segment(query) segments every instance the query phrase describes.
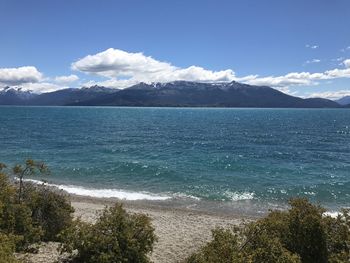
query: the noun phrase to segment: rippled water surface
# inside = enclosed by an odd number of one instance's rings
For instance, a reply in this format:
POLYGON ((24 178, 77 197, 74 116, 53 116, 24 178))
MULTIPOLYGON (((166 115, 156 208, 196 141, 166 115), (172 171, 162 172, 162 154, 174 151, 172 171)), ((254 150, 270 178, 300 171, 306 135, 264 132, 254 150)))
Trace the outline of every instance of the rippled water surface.
POLYGON ((78 108, 60 107, 0 107, 0 161, 11 165, 30 158, 46 162, 51 170, 50 182, 66 188, 72 192, 100 196, 115 196, 128 199, 143 199, 162 200, 174 198, 193 198, 193 200, 214 201, 230 204, 244 200, 256 201, 267 204, 282 204, 292 196, 305 196, 332 208, 349 205, 350 197, 350 110, 308 109, 187 109, 163 108, 109 108, 87 107, 78 108))

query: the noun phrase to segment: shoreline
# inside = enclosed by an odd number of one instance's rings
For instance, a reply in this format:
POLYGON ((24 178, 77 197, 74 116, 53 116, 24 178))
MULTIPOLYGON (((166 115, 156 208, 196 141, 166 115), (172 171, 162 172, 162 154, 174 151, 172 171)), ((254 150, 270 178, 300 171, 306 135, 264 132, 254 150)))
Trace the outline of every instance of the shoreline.
MULTIPOLYGON (((262 216, 241 214, 234 210, 223 213, 222 208, 217 211, 203 209, 183 203, 182 199, 171 199, 163 201, 145 200, 124 200, 116 198, 103 198, 86 196, 71 194, 59 188, 48 185, 54 191, 60 192, 66 196, 75 210, 73 216, 89 223, 95 223, 104 208, 114 205, 116 203, 122 203, 125 210, 130 213, 138 213, 147 215, 151 219, 151 223, 155 230, 155 234, 158 240, 154 244, 153 252, 149 256, 152 263, 180 263, 212 239, 211 230, 218 228, 231 228, 242 224, 248 222, 254 221, 262 216)), ((17 258, 22 260, 27 263, 50 263, 65 262, 66 255, 61 255, 58 251, 60 244, 56 242, 43 242, 38 247, 38 253, 22 253, 16 254, 17 258)))
MULTIPOLYGON (((116 203, 122 203, 124 208, 131 211, 139 211, 168 212, 188 214, 195 214, 201 216, 209 216, 228 219, 244 219, 253 220, 259 218, 266 214, 259 215, 257 214, 239 213, 235 210, 225 211, 221 210, 215 211, 207 209, 202 209, 202 207, 197 208, 196 203, 184 203, 184 200, 180 200, 172 199, 162 201, 146 200, 132 200, 120 199, 112 197, 112 198, 95 197, 71 194, 68 193, 61 189, 68 197, 72 204, 87 203, 92 205, 101 206, 108 206, 112 205, 116 203)), ((218 202, 213 201, 209 202, 214 206, 220 204, 219 200, 218 202)))
MULTIPOLYGON (((154 245, 153 251, 150 255, 150 260, 155 263, 173 263, 182 262, 194 252, 211 240, 211 230, 217 227, 225 228, 229 228, 257 219, 252 217, 247 217, 237 214, 233 215, 221 214, 205 211, 199 211, 188 208, 182 208, 171 206, 160 205, 148 200, 129 201, 112 198, 101 198, 82 196, 67 194, 72 206, 75 210, 74 217, 79 218, 88 223, 94 223, 97 219, 104 208, 112 205, 117 202, 122 203, 126 211, 130 213, 139 213, 144 214, 150 217, 158 240, 154 245)), ((23 260, 28 263, 47 263, 64 262, 64 256, 60 255, 58 251, 59 243, 55 242, 40 243, 38 253, 34 254, 28 253, 23 253, 17 254, 17 258, 23 260)))
POLYGON ((155 209, 169 209, 183 211, 191 211, 197 213, 225 217, 236 218, 238 214, 240 218, 259 218, 267 214, 270 209, 285 209, 286 207, 280 204, 265 203, 253 198, 249 198, 235 199, 230 201, 218 200, 207 200, 183 194, 165 195, 143 192, 132 191, 117 189, 103 189, 85 188, 82 186, 58 183, 48 181, 41 179, 34 179, 28 178, 23 181, 35 185, 44 185, 56 191, 61 192, 68 196, 72 200, 87 201, 91 203, 107 203, 121 202, 125 205, 137 208, 144 207, 155 209), (97 195, 95 192, 104 192, 97 195))
POLYGON ((155 243, 154 249, 150 257, 154 263, 171 263, 180 262, 186 258, 211 239, 211 230, 217 227, 229 228, 241 224, 245 221, 251 221, 255 218, 249 218, 238 215, 227 215, 181 208, 161 206, 148 201, 128 201, 113 199, 97 198, 73 195, 69 195, 71 203, 75 210, 74 217, 80 217, 84 221, 92 223, 98 218, 99 213, 103 210, 105 206, 110 206, 117 202, 121 202, 126 210, 131 213, 140 213, 145 214, 150 217, 159 241, 155 243))
MULTIPOLYGON (((70 194, 63 190, 53 187, 57 191, 59 191, 66 195, 75 211, 73 216, 89 223, 94 223, 98 218, 103 209, 116 203, 122 203, 125 210, 130 213, 140 213, 149 216, 158 240, 154 245, 153 251, 150 255, 150 260, 155 263, 181 263, 194 252, 211 240, 211 230, 218 227, 223 228, 229 228, 253 221, 261 218, 264 214, 259 215, 255 214, 250 216, 246 214, 237 213, 237 210, 233 210, 228 213, 222 213, 215 211, 194 209, 192 206, 179 206, 171 201, 133 200, 123 200, 115 198, 101 198, 70 194)), ((47 243, 42 243, 39 247, 39 253, 35 254, 25 253, 18 254, 17 257, 28 263, 49 263, 64 262, 64 256, 61 256, 57 250, 60 244, 52 241, 47 243)))

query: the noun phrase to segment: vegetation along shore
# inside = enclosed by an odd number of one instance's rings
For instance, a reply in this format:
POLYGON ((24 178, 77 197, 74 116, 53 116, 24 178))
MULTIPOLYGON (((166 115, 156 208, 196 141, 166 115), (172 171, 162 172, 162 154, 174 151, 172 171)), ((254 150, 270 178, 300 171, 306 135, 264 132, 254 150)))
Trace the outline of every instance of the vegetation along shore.
POLYGON ((256 219, 225 216, 193 211, 186 209, 165 208, 156 206, 117 202, 113 200, 70 196, 62 191, 43 185, 34 185, 22 180, 27 176, 32 176, 35 172, 44 173, 48 171, 45 165, 28 159, 24 165, 17 165, 12 170, 1 163, 0 188, 0 262, 92 262, 96 263, 113 262, 184 262, 188 263, 265 262, 349 262, 350 224, 348 210, 343 210, 336 218, 325 215, 322 207, 312 204, 305 199, 292 199, 288 211, 272 211, 265 217, 256 219), (14 174, 18 179, 14 181, 10 180, 14 174))

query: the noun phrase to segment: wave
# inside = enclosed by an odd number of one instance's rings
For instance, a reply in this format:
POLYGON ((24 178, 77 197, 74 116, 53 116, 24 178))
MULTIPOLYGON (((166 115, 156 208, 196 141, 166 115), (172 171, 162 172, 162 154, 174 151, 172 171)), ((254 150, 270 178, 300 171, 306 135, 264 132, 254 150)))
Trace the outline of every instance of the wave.
POLYGON ((191 199, 193 199, 199 201, 202 199, 200 198, 199 197, 188 194, 177 192, 179 193, 175 193, 174 196, 176 198, 191 199))
POLYGON ((254 198, 254 193, 250 192, 237 192, 225 191, 224 194, 225 197, 232 201, 250 200, 254 198))
POLYGON ((80 186, 72 185, 53 184, 44 182, 39 180, 25 179, 25 181, 30 182, 36 184, 43 184, 51 187, 55 187, 59 189, 63 190, 69 193, 69 194, 73 194, 83 196, 95 197, 100 198, 116 198, 120 199, 133 201, 138 200, 144 200, 161 201, 166 200, 172 197, 168 196, 157 195, 145 192, 134 192, 117 189, 104 189, 88 188, 80 186))
MULTIPOLYGON (((105 188, 106 189, 90 188, 76 185, 72 185, 49 183, 41 180, 29 179, 24 179, 24 181, 33 183, 34 184, 42 185, 43 184, 50 187, 54 187, 66 191, 67 193, 76 195, 100 198, 115 198, 123 200, 128 200, 132 201, 141 200, 162 201, 172 199, 192 199, 198 201, 203 200, 199 197, 188 194, 178 192, 173 194, 167 194, 159 195, 152 193, 141 191, 143 192, 136 192, 119 189, 105 188)), ((234 201, 249 200, 254 199, 254 193, 250 192, 239 192, 225 191, 223 194, 226 200, 234 201)), ((14 178, 17 180, 19 178, 14 178)))

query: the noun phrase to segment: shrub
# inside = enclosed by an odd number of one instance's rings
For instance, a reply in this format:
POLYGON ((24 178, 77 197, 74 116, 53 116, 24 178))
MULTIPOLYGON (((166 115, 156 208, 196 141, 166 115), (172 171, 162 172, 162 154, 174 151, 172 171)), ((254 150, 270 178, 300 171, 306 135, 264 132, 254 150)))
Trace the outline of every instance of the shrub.
POLYGON ((26 185, 25 190, 24 196, 25 204, 31 209, 32 213, 32 218, 35 223, 40 226, 43 231, 42 241, 59 241, 58 234, 63 230, 71 225, 73 217, 72 215, 74 211, 66 195, 59 191, 55 191, 51 188, 47 187, 43 185, 39 187, 31 185, 26 185))
POLYGON ((222 229, 215 229, 213 232, 213 240, 203 247, 199 252, 192 255, 187 259, 186 263, 244 263, 251 262, 262 263, 260 262, 269 263, 300 263, 299 257, 285 249, 281 243, 277 238, 271 238, 266 232, 262 233, 262 232, 256 237, 248 243, 243 244, 238 241, 242 238, 234 231, 222 229))
POLYGON ((332 263, 349 262, 350 256, 350 230, 349 232, 350 225, 350 221, 349 210, 342 210, 342 213, 338 215, 336 219, 329 217, 324 218, 324 222, 327 236, 327 247, 329 255, 329 262, 332 263))
POLYGON ((220 229, 213 232, 213 240, 187 260, 188 263, 208 263, 231 262, 243 263, 244 262, 266 262, 295 263, 299 262, 306 263, 324 263, 328 262, 332 263, 349 262, 350 256, 350 218, 349 213, 346 209, 336 219, 323 215, 325 210, 321 207, 310 203, 305 199, 294 199, 290 201, 291 208, 287 211, 273 211, 266 217, 248 224, 237 230, 224 230, 220 229))
POLYGON ((45 164, 40 162, 37 162, 31 159, 27 159, 24 165, 19 164, 15 165, 13 169, 13 173, 17 178, 19 181, 18 196, 19 202, 21 202, 23 198, 24 182, 25 177, 32 176, 36 174, 37 173, 44 174, 48 174, 48 170, 45 164))
MULTIPOLYGON (((57 241, 58 234, 64 229, 70 226, 72 219, 73 210, 66 196, 61 193, 42 185, 37 186, 29 183, 22 182, 19 186, 10 182, 7 175, 4 172, 5 165, 0 164, 0 232, 18 237, 15 241, 16 246, 16 250, 21 250, 27 248, 30 244, 42 241, 57 241)), ((17 166, 16 170, 28 173, 37 166, 41 169, 44 169, 42 164, 38 165, 32 161, 27 161, 25 168, 21 170, 21 166, 17 166)))
POLYGON ((324 263, 328 262, 327 239, 326 231, 323 217, 324 209, 318 206, 313 205, 305 199, 294 199, 290 201, 292 208, 288 213, 288 235, 284 242, 286 246, 289 250, 299 254, 303 263, 314 263, 316 258, 318 263, 324 263))
POLYGON ((227 230, 220 228, 212 230, 213 240, 205 246, 197 253, 191 255, 187 262, 190 263, 205 263, 209 262, 214 263, 227 263, 238 262, 240 256, 239 249, 239 244, 237 235, 233 232, 226 229, 227 230))
POLYGON ((146 215, 132 214, 128 214, 123 208, 121 204, 117 204, 110 208, 106 208, 101 216, 94 225, 85 223, 78 220, 73 226, 62 233, 63 244, 62 248, 62 252, 71 252, 77 249, 77 254, 74 260, 75 262, 94 263, 105 263, 124 262, 145 263, 150 262, 147 256, 148 253, 152 251, 155 239, 154 230, 150 223, 150 219, 146 215))
POLYGON ((17 240, 16 245, 17 249, 21 249, 32 243, 40 241, 42 233, 41 228, 33 222, 32 216, 32 212, 30 208, 24 204, 18 202, 17 193, 16 188, 12 185, 10 183, 7 176, 3 173, 0 173, 0 231, 6 234, 11 235, 15 235, 21 237, 21 238, 17 240))
POLYGON ((0 233, 0 263, 15 263, 19 262, 15 259, 14 255, 15 249, 15 245, 16 239, 13 237, 8 236, 2 233, 0 233))
POLYGON ((21 237, 16 244, 17 246, 17 250, 21 250, 26 248, 29 245, 40 241, 43 233, 41 227, 35 224, 31 216, 32 214, 31 210, 26 205, 22 204, 11 204, 6 206, 6 209, 3 215, 2 222, 1 230, 7 234, 11 234, 21 237))

